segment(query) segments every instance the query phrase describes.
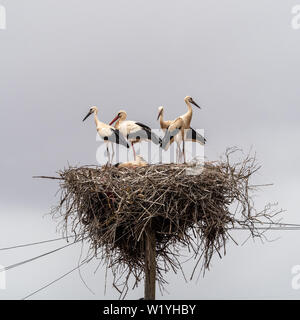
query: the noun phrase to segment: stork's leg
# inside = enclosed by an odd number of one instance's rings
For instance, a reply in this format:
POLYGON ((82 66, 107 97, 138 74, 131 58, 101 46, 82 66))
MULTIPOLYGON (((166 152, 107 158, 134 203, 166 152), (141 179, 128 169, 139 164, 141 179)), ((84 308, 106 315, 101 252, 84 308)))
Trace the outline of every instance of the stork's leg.
POLYGON ((108 146, 108 143, 106 146, 108 160, 107 164, 110 164, 110 154, 108 146))
POLYGON ((177 164, 181 162, 182 156, 182 152, 180 146, 180 142, 177 141, 176 144, 177 144, 176 153, 176 162, 177 164))
POLYGON ((185 165, 186 161, 185 148, 185 141, 183 138, 183 150, 182 154, 183 152, 184 163, 185 165))
POLYGON ((132 147, 134 156, 134 161, 136 161, 136 152, 135 151, 133 142, 131 142, 132 147))
POLYGON ((181 163, 182 162, 182 158, 183 154, 179 143, 179 162, 181 163))
POLYGON ((163 148, 159 147, 159 164, 162 164, 162 149, 163 148))
POLYGON ((111 161, 111 165, 113 161, 113 159, 115 154, 114 147, 113 143, 111 143, 112 152, 111 161))

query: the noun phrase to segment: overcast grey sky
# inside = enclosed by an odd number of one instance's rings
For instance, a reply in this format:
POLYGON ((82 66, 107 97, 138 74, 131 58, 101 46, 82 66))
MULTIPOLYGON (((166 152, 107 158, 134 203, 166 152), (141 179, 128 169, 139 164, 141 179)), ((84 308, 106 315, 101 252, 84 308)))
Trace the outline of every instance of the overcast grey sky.
MULTIPOLYGON (((108 123, 119 109, 126 109, 129 117, 157 128, 157 107, 164 104, 166 118, 171 119, 185 112, 184 96, 190 95, 204 108, 200 111, 195 110, 192 122, 195 128, 204 128, 208 142, 204 152, 209 160, 215 160, 230 146, 238 146, 247 150, 252 146, 263 166, 256 182, 275 183, 257 197, 257 206, 261 207, 267 202, 279 201, 279 206, 287 210, 284 216, 286 222, 300 223, 298 199, 300 183, 299 160, 299 117, 300 30, 291 29, 291 9, 299 0, 222 0, 153 0, 149 1, 49 0, 0 0, 7 10, 7 30, 0 30, 0 78, 1 158, 0 247, 57 237, 55 221, 45 215, 58 199, 54 197, 59 185, 54 181, 40 181, 31 179, 34 174, 54 175, 56 171, 70 164, 96 164, 95 126, 92 120, 82 124, 82 119, 91 105, 99 106, 99 119, 108 123)), ((204 279, 187 283, 180 277, 170 272, 166 277, 169 283, 164 299, 286 298, 300 299, 300 292, 291 288, 291 267, 300 263, 299 245, 300 231, 283 231, 272 234, 271 238, 282 237, 272 243, 249 242, 241 248, 231 244, 224 259, 214 258, 211 270, 204 279)), ((19 299, 76 266, 80 252, 80 246, 74 246, 7 273, 7 290, 0 290, 0 299, 19 299)), ((82 270, 84 279, 96 294, 92 295, 83 284, 77 271, 34 297, 38 299, 113 299, 119 297, 109 281, 104 297, 104 268, 93 274, 98 263, 92 263, 82 270)), ((57 247, 63 242, 31 248, 0 253, 0 265, 8 265, 57 247)), ((137 299, 143 295, 143 284, 138 289, 129 293, 128 298, 137 299)), ((243 240, 247 235, 235 233, 238 240, 243 240)), ((188 275, 192 267, 189 263, 185 269, 188 275)))

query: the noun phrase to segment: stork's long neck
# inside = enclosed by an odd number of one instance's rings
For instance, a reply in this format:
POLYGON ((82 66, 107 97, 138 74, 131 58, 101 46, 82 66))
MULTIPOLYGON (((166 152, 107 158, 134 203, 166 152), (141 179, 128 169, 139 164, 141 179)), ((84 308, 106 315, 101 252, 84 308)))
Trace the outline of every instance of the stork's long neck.
POLYGON ((163 109, 160 114, 160 126, 163 127, 164 127, 165 123, 163 118, 164 114, 164 113, 163 109))
POLYGON ((97 115, 98 113, 98 111, 95 111, 94 114, 94 118, 96 126, 97 128, 99 123, 100 122, 97 115))
POLYGON ((186 128, 190 127, 190 123, 192 118, 193 110, 191 105, 190 102, 186 101, 186 103, 188 110, 182 117, 185 123, 186 127, 186 128))

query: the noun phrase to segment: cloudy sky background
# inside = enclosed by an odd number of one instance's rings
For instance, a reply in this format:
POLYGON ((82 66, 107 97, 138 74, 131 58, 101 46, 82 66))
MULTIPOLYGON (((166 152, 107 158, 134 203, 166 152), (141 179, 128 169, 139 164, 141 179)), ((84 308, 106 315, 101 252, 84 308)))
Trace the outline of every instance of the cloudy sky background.
MULTIPOLYGON (((291 9, 298 1, 266 0, 241 1, 237 0, 184 0, 145 1, 49 0, 1 0, 7 11, 7 31, 0 30, 0 116, 1 120, 0 247, 56 238, 56 224, 47 213, 56 202, 57 181, 33 180, 34 175, 55 175, 56 171, 68 165, 96 164, 95 126, 91 119, 82 125, 81 121, 91 105, 99 106, 99 119, 108 123, 119 109, 126 109, 129 117, 157 128, 157 107, 164 104, 166 118, 172 119, 185 112, 184 96, 190 95, 204 108, 200 111, 195 110, 192 123, 195 128, 204 128, 208 142, 204 152, 209 160, 215 160, 230 146, 242 147, 246 152, 252 146, 263 166, 256 178, 256 183, 275 183, 256 197, 258 209, 268 202, 279 202, 279 206, 287 210, 283 217, 285 222, 300 223, 298 198, 300 185, 299 156, 299 117, 300 30, 291 29, 291 9)), ((270 239, 281 239, 265 244, 249 241, 243 247, 229 244, 226 256, 222 260, 215 258, 211 269, 204 278, 186 283, 183 278, 170 272, 165 278, 170 282, 163 297, 158 291, 158 298, 173 299, 229 299, 300 298, 300 292, 291 288, 291 267, 300 263, 299 245, 300 231, 282 231, 270 234, 270 239)), ((0 290, 0 299, 20 299, 75 267, 80 256, 80 245, 75 245, 44 258, 7 272, 7 290, 0 290)), ((116 299, 119 295, 111 286, 111 277, 108 278, 107 292, 104 296, 105 269, 101 268, 94 274, 97 263, 92 263, 82 268, 82 276, 95 295, 85 288, 77 271, 32 298, 39 299, 116 299)), ((55 243, 0 253, 0 265, 6 266, 56 248, 65 243, 55 243)), ((128 298, 137 299, 143 295, 143 283, 137 290, 129 292, 128 298)), ((236 238, 242 242, 248 235, 234 230, 236 238)), ((186 264, 185 269, 188 276, 192 270, 192 264, 186 264)))

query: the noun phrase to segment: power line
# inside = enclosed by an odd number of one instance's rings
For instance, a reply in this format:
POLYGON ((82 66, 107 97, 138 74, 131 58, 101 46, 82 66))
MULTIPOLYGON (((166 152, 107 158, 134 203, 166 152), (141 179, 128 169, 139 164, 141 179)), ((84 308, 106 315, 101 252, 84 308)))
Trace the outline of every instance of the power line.
POLYGON ((70 236, 58 238, 36 242, 24 244, 9 247, 1 248, 0 247, 0 251, 2 251, 14 249, 19 248, 32 246, 40 244, 48 243, 57 241, 70 238, 74 238, 75 236, 76 235, 72 235, 70 236))
POLYGON ((259 222, 259 224, 267 224, 271 225, 284 226, 299 227, 300 227, 300 224, 285 223, 277 222, 259 222))
POLYGON ((227 229, 234 230, 249 230, 253 228, 253 229, 258 230, 284 230, 282 231, 288 230, 286 231, 295 230, 300 230, 300 224, 285 223, 275 222, 262 222, 256 223, 254 222, 253 226, 234 226, 227 229), (269 225, 267 226, 261 226, 259 225, 269 225))
MULTIPOLYGON (((46 256, 52 253, 54 253, 72 245, 73 245, 79 242, 80 240, 73 242, 59 248, 49 251, 45 253, 29 259, 16 263, 2 269, 0 269, 0 272, 7 271, 11 269, 13 269, 17 267, 33 261, 46 256)), ((86 238, 82 239, 83 240, 86 238)))
POLYGON ((61 276, 53 281, 52 281, 44 286, 28 295, 21 300, 25 300, 39 292, 40 292, 48 287, 62 279, 73 272, 78 269, 83 265, 88 263, 92 258, 88 259, 90 260, 84 261, 79 265, 66 273, 61 276))

